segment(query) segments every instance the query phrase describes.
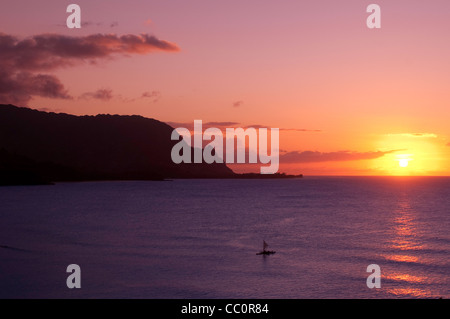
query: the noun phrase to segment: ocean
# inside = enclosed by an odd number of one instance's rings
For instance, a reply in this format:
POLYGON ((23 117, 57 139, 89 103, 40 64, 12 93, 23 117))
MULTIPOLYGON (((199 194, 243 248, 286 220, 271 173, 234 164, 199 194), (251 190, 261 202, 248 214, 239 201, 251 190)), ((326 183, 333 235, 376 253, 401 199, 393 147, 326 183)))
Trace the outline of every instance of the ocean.
POLYGON ((200 299, 243 298, 247 299, 410 298, 450 298, 450 177, 306 177, 301 179, 242 180, 220 179, 187 180, 60 183, 50 186, 0 187, 0 298, 137 298, 200 299), (81 289, 69 289, 66 284, 67 265, 79 264, 81 289), (369 288, 367 266, 379 265, 381 288, 369 288), (262 248, 264 239, 276 253, 269 256, 256 255, 262 248))

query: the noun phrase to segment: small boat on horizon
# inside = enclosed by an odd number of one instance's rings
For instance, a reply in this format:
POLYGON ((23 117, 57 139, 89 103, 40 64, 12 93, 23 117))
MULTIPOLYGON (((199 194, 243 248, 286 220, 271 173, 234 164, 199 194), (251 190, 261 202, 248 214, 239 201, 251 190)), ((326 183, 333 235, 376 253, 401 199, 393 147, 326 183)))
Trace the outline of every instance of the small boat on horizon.
POLYGON ((276 253, 275 251, 271 251, 267 250, 267 249, 269 245, 263 240, 263 250, 260 252, 255 254, 258 255, 271 255, 276 253))

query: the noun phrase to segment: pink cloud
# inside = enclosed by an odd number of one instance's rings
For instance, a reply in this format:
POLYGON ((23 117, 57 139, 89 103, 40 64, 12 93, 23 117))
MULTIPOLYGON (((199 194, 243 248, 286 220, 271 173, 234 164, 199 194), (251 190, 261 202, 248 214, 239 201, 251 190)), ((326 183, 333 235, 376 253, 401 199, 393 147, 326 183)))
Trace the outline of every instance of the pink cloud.
POLYGON ((341 161, 347 161, 362 160, 375 159, 383 156, 387 154, 393 153, 402 150, 393 150, 384 152, 380 151, 363 152, 343 151, 329 152, 307 151, 299 152, 297 151, 289 152, 280 156, 280 163, 303 163, 318 162, 341 161))

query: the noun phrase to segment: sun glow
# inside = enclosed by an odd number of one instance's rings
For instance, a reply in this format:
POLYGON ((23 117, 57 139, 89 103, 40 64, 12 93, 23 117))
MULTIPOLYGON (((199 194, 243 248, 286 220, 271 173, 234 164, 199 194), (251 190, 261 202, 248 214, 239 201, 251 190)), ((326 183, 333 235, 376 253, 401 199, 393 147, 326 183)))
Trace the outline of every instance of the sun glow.
POLYGON ((375 148, 388 152, 383 156, 372 161, 372 169, 381 175, 402 176, 419 176, 448 175, 447 170, 449 163, 450 147, 438 135, 429 133, 416 134, 409 133, 389 134, 380 135, 378 140, 375 145, 375 148))
POLYGON ((409 154, 401 153, 399 154, 390 154, 382 159, 383 161, 383 165, 389 173, 391 175, 410 175, 414 174, 415 170, 417 169, 416 165, 412 165, 412 163, 416 158, 415 154, 409 154))

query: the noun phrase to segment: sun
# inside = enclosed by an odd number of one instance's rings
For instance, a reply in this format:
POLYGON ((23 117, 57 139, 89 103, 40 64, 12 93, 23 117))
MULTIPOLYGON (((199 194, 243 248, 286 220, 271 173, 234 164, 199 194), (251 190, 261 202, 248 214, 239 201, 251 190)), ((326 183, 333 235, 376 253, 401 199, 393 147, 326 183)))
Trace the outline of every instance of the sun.
POLYGON ((409 159, 401 159, 397 160, 399 161, 399 166, 404 168, 408 166, 409 159))
POLYGON ((413 154, 400 154, 395 156, 395 160, 398 161, 398 164, 401 169, 407 168, 409 166, 409 162, 413 160, 413 154))

